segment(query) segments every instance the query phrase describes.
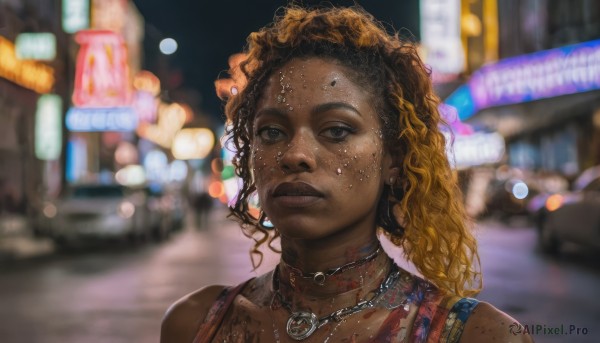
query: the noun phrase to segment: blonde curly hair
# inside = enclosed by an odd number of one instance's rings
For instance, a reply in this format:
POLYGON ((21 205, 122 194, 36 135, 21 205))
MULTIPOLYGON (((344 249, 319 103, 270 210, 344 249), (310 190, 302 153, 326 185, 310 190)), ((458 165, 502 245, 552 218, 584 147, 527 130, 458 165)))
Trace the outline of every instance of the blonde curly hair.
POLYGON ((401 172, 400 179, 380 200, 380 216, 386 215, 381 208, 393 213, 398 229, 386 233, 392 243, 403 248, 406 259, 412 262, 422 275, 446 293, 467 296, 479 293, 482 283, 476 241, 471 232, 472 225, 465 212, 457 179, 446 156, 446 140, 439 127, 446 125, 438 109, 440 99, 434 94, 429 71, 420 58, 415 45, 397 33, 391 34, 369 14, 359 7, 341 8, 333 7, 308 9, 291 4, 275 17, 274 22, 249 36, 245 59, 236 71, 244 73, 237 95, 228 98, 225 111, 231 123, 226 133, 235 147, 234 165, 238 176, 243 180, 243 185, 234 204, 230 208, 232 216, 241 222, 244 233, 256 241, 251 254, 260 257, 255 267, 261 264, 262 256, 259 247, 265 243, 274 250, 271 244, 279 234, 262 226, 260 217, 251 211, 249 203, 256 190, 251 171, 252 124, 257 103, 266 82, 273 72, 292 59, 300 57, 316 57, 333 60, 346 66, 359 85, 373 94, 383 130, 384 147, 391 151, 401 172))

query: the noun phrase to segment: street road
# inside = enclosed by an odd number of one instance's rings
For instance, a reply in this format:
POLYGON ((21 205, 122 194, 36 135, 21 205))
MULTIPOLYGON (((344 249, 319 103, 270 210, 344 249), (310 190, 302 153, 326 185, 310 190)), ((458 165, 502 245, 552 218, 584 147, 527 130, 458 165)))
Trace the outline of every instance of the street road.
MULTIPOLYGON (((183 295, 205 285, 213 283, 234 284, 272 268, 277 261, 278 255, 267 253, 263 266, 256 272, 252 272, 248 252, 251 241, 243 236, 235 224, 224 219, 224 212, 218 211, 212 214, 209 229, 187 228, 164 243, 136 247, 118 246, 102 249, 95 248, 90 251, 55 254, 47 257, 0 266, 0 342, 80 343, 158 342, 161 317, 169 304, 183 295)), ((483 222, 477 227, 484 275, 484 290, 477 298, 490 302, 528 326, 537 342, 600 342, 600 301, 598 292, 600 284, 600 266, 596 263, 600 254, 571 247, 560 258, 548 258, 535 251, 535 231, 525 226, 505 227, 494 222, 483 222), (579 329, 579 335, 557 335, 556 328, 562 328, 565 333, 574 327, 579 329)))

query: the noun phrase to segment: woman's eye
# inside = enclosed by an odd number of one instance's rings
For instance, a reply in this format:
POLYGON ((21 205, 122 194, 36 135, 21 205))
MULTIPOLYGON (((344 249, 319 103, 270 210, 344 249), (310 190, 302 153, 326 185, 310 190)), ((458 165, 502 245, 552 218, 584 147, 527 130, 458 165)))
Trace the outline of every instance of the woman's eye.
POLYGON ((342 140, 346 138, 350 133, 354 132, 354 130, 348 127, 342 126, 334 126, 336 127, 331 127, 324 130, 322 134, 324 136, 331 139, 336 140, 342 140))
POLYGON ((275 128, 267 127, 268 128, 263 128, 258 131, 258 136, 265 142, 275 142, 283 138, 283 132, 280 130, 275 128))

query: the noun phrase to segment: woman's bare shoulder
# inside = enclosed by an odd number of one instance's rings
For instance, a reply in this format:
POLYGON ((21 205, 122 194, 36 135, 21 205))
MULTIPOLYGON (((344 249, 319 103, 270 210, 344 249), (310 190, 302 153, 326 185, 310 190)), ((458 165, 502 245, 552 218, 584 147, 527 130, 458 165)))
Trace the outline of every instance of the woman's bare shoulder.
POLYGON ((525 342, 533 342, 532 338, 529 334, 525 334, 518 330, 521 324, 512 317, 486 302, 480 302, 473 310, 466 323, 460 341, 461 343, 478 342, 511 342, 516 343, 525 342))
POLYGON ((200 289, 189 294, 181 298, 169 307, 163 319, 161 327, 161 342, 183 342, 187 343, 192 342, 197 332, 199 325, 205 318, 210 308, 225 287, 220 285, 211 285, 200 289))

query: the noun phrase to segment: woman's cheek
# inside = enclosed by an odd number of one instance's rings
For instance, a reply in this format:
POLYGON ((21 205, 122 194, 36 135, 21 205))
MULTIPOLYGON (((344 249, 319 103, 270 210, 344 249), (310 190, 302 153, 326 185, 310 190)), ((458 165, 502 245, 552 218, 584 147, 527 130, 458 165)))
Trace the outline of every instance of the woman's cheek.
POLYGON ((378 141, 371 141, 361 144, 355 144, 351 149, 350 144, 342 146, 338 150, 338 157, 336 162, 327 167, 337 176, 340 181, 344 183, 343 187, 348 190, 359 188, 369 185, 373 182, 378 182, 382 169, 381 163, 382 157, 382 149, 380 149, 381 143, 378 141))

